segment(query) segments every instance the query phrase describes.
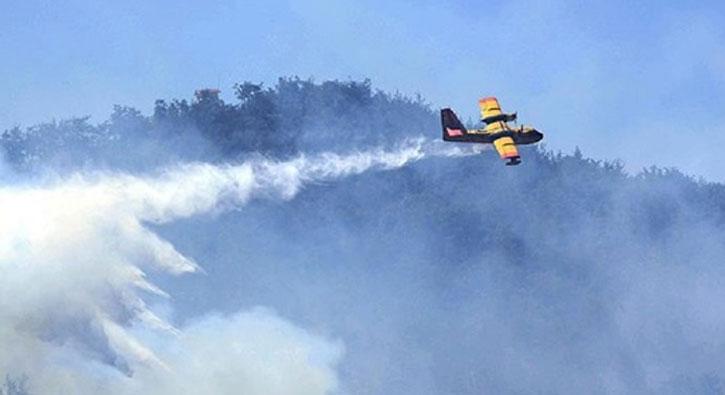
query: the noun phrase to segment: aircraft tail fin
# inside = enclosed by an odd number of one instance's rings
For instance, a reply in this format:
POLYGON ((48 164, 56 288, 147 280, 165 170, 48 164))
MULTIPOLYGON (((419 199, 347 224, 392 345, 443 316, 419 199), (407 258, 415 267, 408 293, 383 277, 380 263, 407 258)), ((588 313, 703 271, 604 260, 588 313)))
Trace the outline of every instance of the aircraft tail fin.
POLYGON ((449 108, 445 108, 441 110, 441 116, 443 136, 443 140, 450 141, 454 141, 461 140, 467 133, 465 126, 461 122, 453 111, 449 108))

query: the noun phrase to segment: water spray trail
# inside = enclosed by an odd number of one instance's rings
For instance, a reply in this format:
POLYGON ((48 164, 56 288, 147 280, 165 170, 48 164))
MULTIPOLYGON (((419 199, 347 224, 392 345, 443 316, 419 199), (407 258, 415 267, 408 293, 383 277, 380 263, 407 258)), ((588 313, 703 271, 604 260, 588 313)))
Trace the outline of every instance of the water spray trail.
MULTIPOLYGON (((0 187, 0 335, 25 340, 17 344, 37 343, 71 344, 90 357, 131 375, 135 364, 166 368, 165 363, 127 331, 130 326, 138 324, 174 333, 175 329, 147 307, 143 294, 150 293, 165 296, 164 292, 148 281, 144 271, 150 266, 172 274, 197 271, 199 266, 146 227, 146 223, 165 223, 176 219, 244 205, 252 199, 270 197, 291 199, 306 183, 336 179, 376 169, 395 169, 430 156, 461 156, 475 154, 481 150, 419 139, 406 142, 393 149, 379 149, 343 155, 326 153, 314 156, 303 156, 287 161, 255 160, 236 165, 215 165, 200 163, 180 165, 153 176, 140 177, 122 174, 96 174, 76 175, 46 187, 0 187)), ((0 368, 13 364, 12 360, 0 358, 0 368)))

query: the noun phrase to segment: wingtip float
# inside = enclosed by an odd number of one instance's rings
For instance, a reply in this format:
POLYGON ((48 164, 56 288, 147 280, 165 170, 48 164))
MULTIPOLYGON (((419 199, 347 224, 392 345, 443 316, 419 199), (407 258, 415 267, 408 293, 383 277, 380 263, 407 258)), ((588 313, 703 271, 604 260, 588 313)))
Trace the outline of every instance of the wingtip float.
POLYGON ((507 114, 502 112, 498 100, 494 97, 486 97, 479 100, 479 104, 481 115, 481 120, 485 126, 478 129, 467 130, 453 111, 449 108, 441 109, 441 117, 443 133, 443 140, 447 141, 492 144, 500 155, 501 159, 506 161, 506 165, 517 165, 522 162, 518 152, 517 146, 535 143, 543 139, 543 134, 534 128, 529 126, 512 127, 507 123, 516 121, 517 113, 507 114))

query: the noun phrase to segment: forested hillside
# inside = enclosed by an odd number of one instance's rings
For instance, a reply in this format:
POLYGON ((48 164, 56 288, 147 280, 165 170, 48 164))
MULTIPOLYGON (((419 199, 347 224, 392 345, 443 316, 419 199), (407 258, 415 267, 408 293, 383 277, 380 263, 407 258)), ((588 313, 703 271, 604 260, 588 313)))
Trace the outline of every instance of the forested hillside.
POLYGON ((300 152, 361 149, 368 146, 395 142, 406 136, 423 134, 435 123, 436 117, 420 98, 414 99, 373 90, 369 81, 355 82, 331 81, 320 83, 294 78, 281 78, 274 87, 266 88, 261 84, 246 82, 234 86, 235 103, 225 103, 214 90, 198 90, 193 99, 156 100, 151 116, 145 116, 133 107, 116 105, 109 120, 94 125, 87 117, 67 119, 26 127, 17 127, 4 131, 0 142, 7 158, 17 169, 26 170, 47 165, 69 169, 85 167, 143 168, 149 165, 178 161, 201 160, 208 161, 233 160, 247 153, 254 152, 280 158, 300 152))
MULTIPOLYGON (((341 340, 346 351, 339 368, 342 392, 358 394, 431 394, 544 393, 721 393, 725 386, 725 343, 720 335, 725 329, 725 186, 698 180, 671 169, 650 168, 634 175, 626 174, 620 162, 590 160, 580 153, 559 154, 537 147, 523 148, 523 165, 506 168, 492 152, 461 158, 432 158, 394 171, 366 173, 339 181, 311 185, 289 202, 261 201, 224 215, 188 219, 154 228, 203 267, 206 275, 156 280, 173 296, 179 325, 210 311, 231 312, 257 305, 268 306, 305 327, 341 340)), ((149 117, 130 107, 117 106, 109 121, 94 125, 85 117, 4 131, 1 144, 11 168, 22 175, 50 169, 61 172, 100 168, 136 172, 185 161, 236 162, 261 154, 278 160, 319 151, 345 152, 391 146, 408 137, 440 138, 438 114, 423 101, 373 90, 369 82, 315 82, 285 77, 272 88, 246 82, 235 87, 236 102, 226 103, 209 91, 199 92, 193 100, 159 100, 149 117)))

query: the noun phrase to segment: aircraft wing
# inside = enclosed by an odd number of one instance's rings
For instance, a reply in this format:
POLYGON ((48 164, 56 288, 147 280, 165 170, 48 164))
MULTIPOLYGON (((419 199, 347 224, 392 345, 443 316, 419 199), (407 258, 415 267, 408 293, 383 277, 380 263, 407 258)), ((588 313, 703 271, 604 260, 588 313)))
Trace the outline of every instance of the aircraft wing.
POLYGON ((479 100, 479 105, 481 117, 481 120, 488 119, 502 115, 502 112, 497 98, 493 97, 486 97, 479 100))
POLYGON ((503 113, 496 97, 486 97, 479 100, 479 104, 481 119, 484 123, 488 124, 501 121, 506 122, 511 122, 517 119, 517 113, 509 114, 503 113))
POLYGON ((497 139, 493 143, 495 148, 499 154, 502 159, 507 161, 505 165, 518 165, 521 161, 516 145, 511 137, 502 137, 497 139))

